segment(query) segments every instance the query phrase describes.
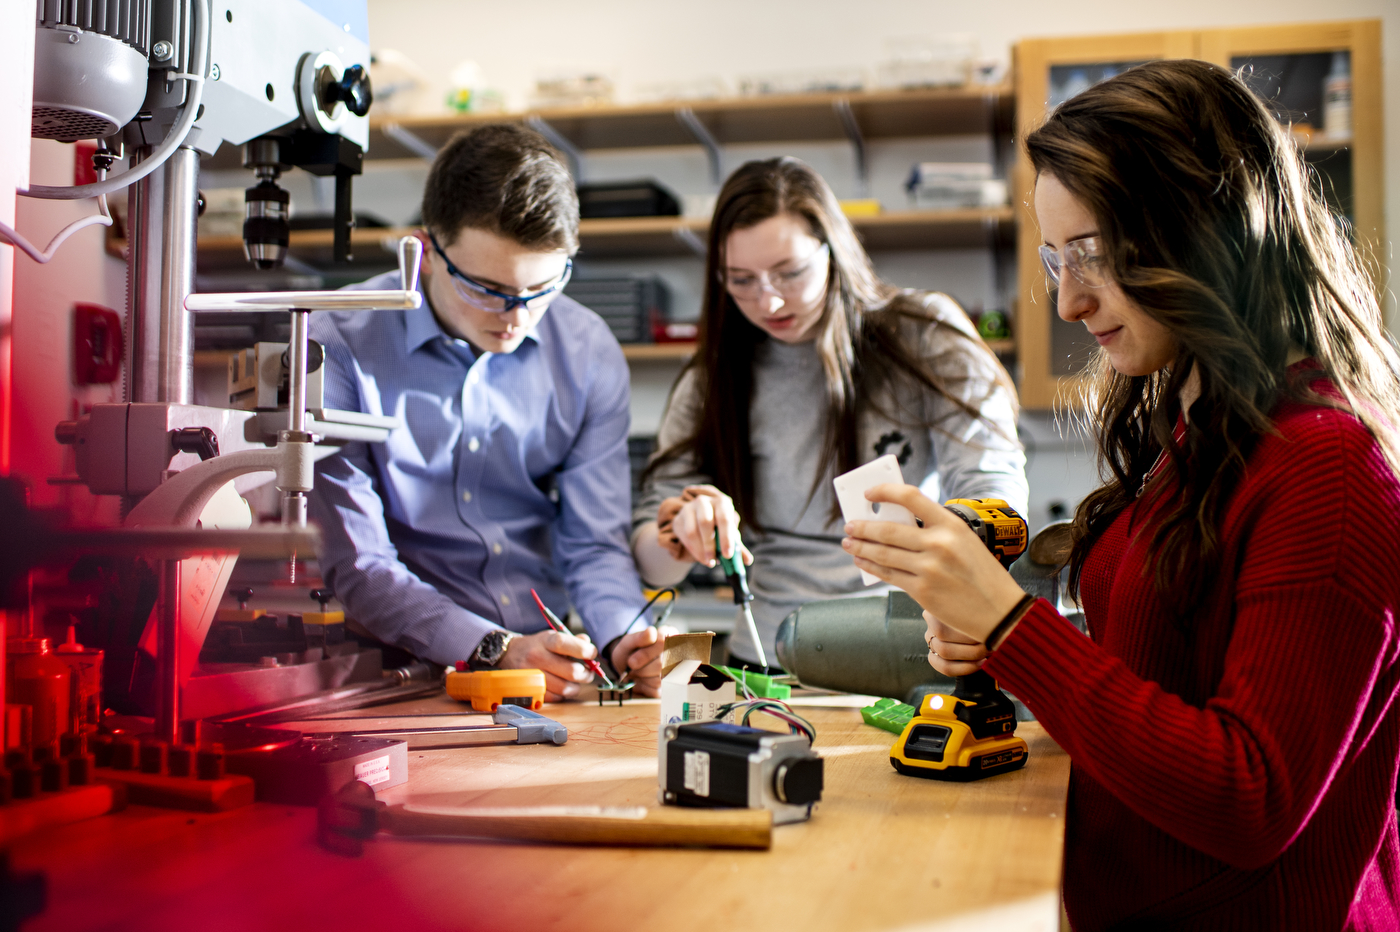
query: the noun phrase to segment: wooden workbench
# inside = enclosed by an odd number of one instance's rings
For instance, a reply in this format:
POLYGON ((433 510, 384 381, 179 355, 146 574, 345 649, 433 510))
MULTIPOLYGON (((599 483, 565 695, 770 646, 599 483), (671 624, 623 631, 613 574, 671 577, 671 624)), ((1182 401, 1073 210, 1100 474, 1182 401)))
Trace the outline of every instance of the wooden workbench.
MULTIPOLYGON (((1068 758, 1036 723, 1020 726, 1031 750, 1026 769, 968 785, 899 777, 887 761, 892 736, 863 724, 851 696, 798 700, 818 732, 815 746, 825 759, 825 793, 810 822, 776 827, 771 851, 634 850, 389 839, 371 841, 360 859, 335 856, 316 847, 314 810, 260 803, 216 816, 139 807, 21 839, 11 850, 13 869, 46 872, 50 906, 25 931, 224 929, 459 930, 763 930, 1006 929, 1053 932, 1057 927, 1068 758)), ((656 805, 656 701, 632 700, 624 707, 577 703, 547 706, 544 711, 571 729, 566 746, 501 746, 410 752, 410 783, 381 793, 385 801, 443 805, 656 805)), ((375 710, 383 714, 461 709, 444 698, 375 710)))

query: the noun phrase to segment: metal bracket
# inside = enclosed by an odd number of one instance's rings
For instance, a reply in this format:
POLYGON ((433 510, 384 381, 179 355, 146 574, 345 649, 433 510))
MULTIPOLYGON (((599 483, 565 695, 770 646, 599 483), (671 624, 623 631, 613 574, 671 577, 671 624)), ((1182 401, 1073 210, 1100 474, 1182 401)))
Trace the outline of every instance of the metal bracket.
POLYGON ((833 100, 833 108, 852 147, 855 160, 858 197, 869 197, 869 179, 866 143, 858 122, 847 99, 833 100))
POLYGON ((569 164, 570 170, 577 184, 582 182, 583 152, 566 137, 545 120, 537 115, 529 115, 525 121, 526 125, 537 132, 564 155, 569 164))
POLYGON ((717 188, 722 180, 722 147, 704 124, 688 106, 676 110, 676 118, 691 134, 697 142, 706 150, 712 182, 717 188))
POLYGON ((387 122, 381 126, 384 135, 421 158, 431 162, 436 158, 439 150, 421 137, 396 122, 387 122))
POLYGON ((673 237, 692 251, 697 257, 704 258, 707 253, 707 244, 691 227, 679 225, 672 229, 673 237))

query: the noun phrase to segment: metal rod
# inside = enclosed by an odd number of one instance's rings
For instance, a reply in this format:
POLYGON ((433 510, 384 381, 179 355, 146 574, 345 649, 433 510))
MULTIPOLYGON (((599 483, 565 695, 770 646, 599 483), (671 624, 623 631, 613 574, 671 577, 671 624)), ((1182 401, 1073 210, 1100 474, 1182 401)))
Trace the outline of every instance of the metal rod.
POLYGON ((158 739, 173 743, 179 740, 180 707, 179 650, 180 642, 181 560, 163 560, 160 579, 157 636, 157 656, 159 695, 155 733, 158 739))
POLYGON ((439 152, 438 148, 396 122, 390 121, 381 125, 380 129, 388 138, 419 157, 430 162, 434 160, 439 152))
POLYGON ((193 357, 193 336, 190 313, 184 307, 185 298, 193 291, 195 267, 199 156, 194 149, 181 146, 158 172, 164 176, 165 200, 163 220, 162 264, 160 301, 161 323, 159 366, 159 401, 180 404, 192 403, 193 357))
POLYGON ((288 351, 288 377, 289 431, 304 432, 306 411, 306 382, 308 359, 308 347, 309 311, 301 309, 291 309, 291 324, 288 351))
POLYGON ((833 102, 833 107, 851 144, 855 160, 858 196, 863 197, 869 196, 869 181, 866 144, 861 129, 848 100, 839 99, 833 102))
POLYGON ((676 118, 691 134, 696 141, 706 150, 712 183, 718 187, 722 179, 722 149, 719 143, 702 121, 696 116, 691 108, 683 107, 676 110, 676 118))
POLYGON ((526 125, 541 135, 565 156, 576 184, 582 181, 583 152, 570 140, 549 123, 537 115, 531 115, 525 119, 526 125))
MULTIPOLYGON (((127 348, 125 365, 126 385, 125 401, 132 403, 151 403, 159 401, 160 293, 163 229, 161 220, 164 201, 165 177, 163 171, 155 171, 135 183, 131 188, 127 243, 128 285, 127 348)), ((150 154, 150 146, 133 151, 132 168, 150 154)))

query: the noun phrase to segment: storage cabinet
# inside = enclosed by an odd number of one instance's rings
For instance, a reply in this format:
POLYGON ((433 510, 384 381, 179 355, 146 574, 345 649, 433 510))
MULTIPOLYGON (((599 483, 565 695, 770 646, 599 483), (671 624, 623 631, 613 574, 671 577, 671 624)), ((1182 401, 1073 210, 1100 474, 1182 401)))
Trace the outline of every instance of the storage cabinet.
MULTIPOLYGON (((1015 47, 1016 132, 1018 141, 1040 124, 1053 106, 1082 89, 1132 65, 1152 60, 1192 57, 1246 71, 1246 79, 1274 107, 1280 118, 1300 128, 1295 137, 1335 210, 1350 221, 1354 237, 1368 257, 1378 284, 1386 243, 1383 225, 1380 20, 1107 36, 1024 40, 1015 47), (1345 53, 1351 76, 1351 134, 1343 137, 1328 135, 1321 123, 1322 85, 1338 52, 1345 53)), ((1016 212, 1018 287, 1016 306, 1022 402, 1027 408, 1047 408, 1074 401, 1083 385, 1081 372, 1097 347, 1082 325, 1066 323, 1056 315, 1054 295, 1037 254, 1041 240, 1031 204, 1034 177, 1023 149, 1018 147, 1012 179, 1012 203, 1016 212)))

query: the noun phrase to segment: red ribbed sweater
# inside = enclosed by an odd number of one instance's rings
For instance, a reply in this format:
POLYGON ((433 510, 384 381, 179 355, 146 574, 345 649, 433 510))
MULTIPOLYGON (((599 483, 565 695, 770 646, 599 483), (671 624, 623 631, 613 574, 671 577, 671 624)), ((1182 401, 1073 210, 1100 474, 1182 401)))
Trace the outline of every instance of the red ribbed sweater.
POLYGON ((1072 760, 1064 871, 1064 902, 1076 932, 1112 929, 1233 930, 1400 930, 1400 841, 1397 837, 1396 784, 1400 742, 1400 631, 1400 487, 1369 432, 1351 415, 1331 408, 1287 403, 1274 414, 1280 433, 1258 444, 1221 527, 1218 580, 1184 628, 1175 624, 1152 583, 1150 534, 1141 533, 1164 498, 1149 494, 1121 514, 1095 545, 1085 565, 1080 594, 1092 636, 1086 639, 1045 601, 1037 603, 985 666, 1031 709, 1072 760))

